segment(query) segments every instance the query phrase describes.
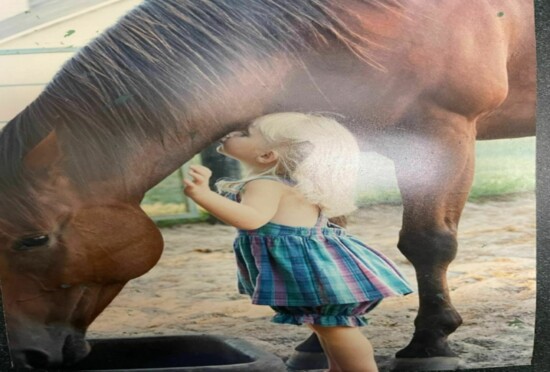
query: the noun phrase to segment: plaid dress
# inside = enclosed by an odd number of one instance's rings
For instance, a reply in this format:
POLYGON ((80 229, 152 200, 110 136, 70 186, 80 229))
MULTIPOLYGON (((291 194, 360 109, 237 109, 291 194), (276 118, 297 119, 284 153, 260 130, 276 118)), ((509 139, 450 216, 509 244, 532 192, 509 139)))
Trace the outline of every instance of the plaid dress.
MULTIPOLYGON (((237 274, 239 292, 250 296, 254 304, 271 306, 277 313, 271 321, 278 323, 295 324, 311 323, 326 326, 359 326, 367 324, 363 315, 374 308, 384 297, 404 295, 412 292, 406 280, 390 260, 347 233, 344 229, 331 223, 321 213, 315 227, 293 227, 270 222, 256 230, 239 230, 234 245, 238 270, 237 274)), ((226 195, 237 202, 240 198, 238 194, 226 195)))

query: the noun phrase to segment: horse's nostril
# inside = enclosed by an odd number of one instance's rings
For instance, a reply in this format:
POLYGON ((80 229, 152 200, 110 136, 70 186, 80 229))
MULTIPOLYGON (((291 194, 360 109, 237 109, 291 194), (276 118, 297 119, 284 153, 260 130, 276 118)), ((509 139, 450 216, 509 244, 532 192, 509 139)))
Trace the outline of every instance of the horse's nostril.
POLYGON ((90 344, 85 340, 84 335, 74 335, 72 334, 67 336, 63 349, 64 364, 71 365, 76 363, 87 356, 90 352, 91 348, 90 344))
POLYGON ((25 354, 26 358, 29 365, 35 368, 44 368, 49 366, 49 356, 43 352, 35 350, 29 350, 25 352, 25 354))

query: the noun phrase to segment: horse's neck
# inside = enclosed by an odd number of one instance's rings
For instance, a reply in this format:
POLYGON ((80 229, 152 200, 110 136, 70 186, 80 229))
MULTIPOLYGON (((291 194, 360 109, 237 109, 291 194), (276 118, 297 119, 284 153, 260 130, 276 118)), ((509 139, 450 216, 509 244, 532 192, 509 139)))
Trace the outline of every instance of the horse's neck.
POLYGON ((144 144, 139 151, 132 154, 128 159, 125 165, 125 170, 124 179, 119 179, 119 184, 123 189, 127 197, 131 199, 137 198, 141 198, 145 192, 157 184, 213 141, 218 136, 219 130, 213 130, 211 133, 212 137, 199 137, 192 133, 188 135, 183 133, 178 136, 166 136, 162 142, 157 140, 152 140, 144 144))
MULTIPOLYGON (((153 140, 143 146, 143 150, 133 155, 129 165, 139 169, 147 168, 147 177, 141 177, 144 189, 148 189, 156 184, 205 148, 231 131, 246 125, 253 119, 262 114, 267 104, 266 98, 259 95, 247 94, 241 94, 242 102, 238 103, 229 98, 225 100, 213 98, 209 101, 205 101, 193 108, 196 113, 185 113, 188 119, 178 127, 178 132, 165 135, 163 141, 153 140)), ((236 87, 235 90, 245 91, 240 89, 236 87)))
POLYGON ((126 187, 130 187, 137 193, 145 192, 171 173, 202 150, 232 130, 245 126, 256 117, 273 110, 275 100, 274 96, 291 67, 287 62, 279 64, 271 60, 269 68, 256 66, 262 74, 254 75, 244 68, 242 74, 237 74, 227 79, 223 87, 208 95, 208 99, 187 103, 184 112, 185 119, 178 124, 178 132, 165 135, 162 143, 158 140, 152 140, 143 146, 141 151, 136 152, 128 162, 130 176, 125 181, 126 187))

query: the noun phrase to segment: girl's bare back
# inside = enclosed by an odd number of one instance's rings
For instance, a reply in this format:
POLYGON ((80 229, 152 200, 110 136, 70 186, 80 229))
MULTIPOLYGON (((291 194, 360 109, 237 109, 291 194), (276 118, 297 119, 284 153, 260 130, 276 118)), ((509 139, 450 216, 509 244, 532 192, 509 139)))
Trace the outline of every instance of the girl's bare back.
POLYGON ((316 225, 320 212, 319 207, 306 200, 304 196, 300 194, 297 190, 290 186, 282 183, 279 183, 282 190, 282 196, 276 213, 270 222, 291 226, 297 226, 312 227, 316 225))

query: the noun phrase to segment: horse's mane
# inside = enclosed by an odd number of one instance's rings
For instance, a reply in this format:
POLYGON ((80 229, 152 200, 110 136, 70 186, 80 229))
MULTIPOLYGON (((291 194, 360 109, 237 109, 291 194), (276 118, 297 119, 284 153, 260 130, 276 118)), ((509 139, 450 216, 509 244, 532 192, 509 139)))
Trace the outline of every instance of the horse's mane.
MULTIPOLYGON (((27 152, 54 129, 64 154, 70 154, 64 160, 64 166, 70 178, 83 188, 92 180, 104 179, 115 173, 123 173, 126 155, 141 148, 146 138, 155 137, 161 140, 177 128, 185 130, 185 105, 192 105, 192 99, 215 92, 225 76, 231 73, 231 66, 245 66, 247 61, 268 60, 273 54, 283 52, 291 58, 306 50, 315 50, 336 39, 368 64, 377 65, 370 53, 368 39, 352 30, 358 21, 353 11, 344 7, 345 1, 313 0, 217 0, 209 1, 187 0, 146 1, 122 18, 119 22, 82 49, 66 63, 37 99, 6 125, 0 136, 0 194, 12 190, 22 191, 25 182, 21 162, 27 152)), ((399 8, 398 0, 361 0, 369 6, 399 8)))

